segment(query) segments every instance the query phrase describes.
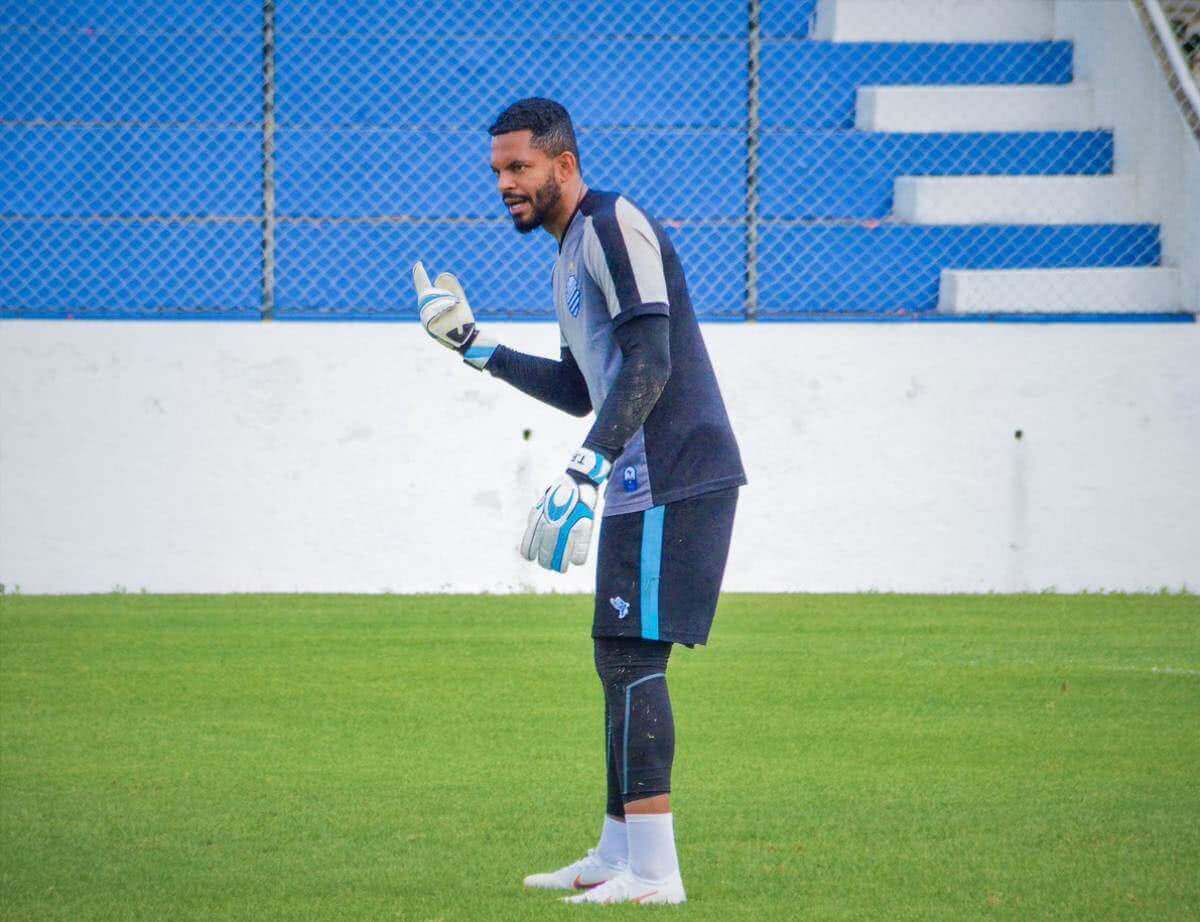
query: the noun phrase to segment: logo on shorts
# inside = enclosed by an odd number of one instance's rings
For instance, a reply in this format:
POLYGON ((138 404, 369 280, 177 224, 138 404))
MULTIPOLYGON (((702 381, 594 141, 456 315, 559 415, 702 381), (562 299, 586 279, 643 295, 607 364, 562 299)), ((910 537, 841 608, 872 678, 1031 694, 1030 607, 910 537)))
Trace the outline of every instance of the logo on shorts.
POLYGON ((566 285, 567 289, 567 298, 566 296, 568 311, 572 317, 577 317, 580 311, 581 303, 581 293, 576 275, 572 274, 568 277, 566 285))
POLYGON ((610 603, 618 613, 618 619, 624 619, 629 614, 630 604, 618 596, 610 599, 610 603))

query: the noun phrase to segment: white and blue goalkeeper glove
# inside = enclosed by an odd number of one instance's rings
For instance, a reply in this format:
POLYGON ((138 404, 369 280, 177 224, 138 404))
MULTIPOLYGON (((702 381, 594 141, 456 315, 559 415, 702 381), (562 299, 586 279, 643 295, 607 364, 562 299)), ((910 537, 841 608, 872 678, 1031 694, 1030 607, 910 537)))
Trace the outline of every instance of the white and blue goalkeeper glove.
POLYGON ((613 465, 602 456, 589 449, 581 448, 573 455, 565 473, 547 488, 530 513, 520 548, 522 555, 530 561, 536 560, 543 568, 565 573, 570 564, 583 565, 587 560, 598 501, 598 488, 607 478, 613 465))
POLYGON ((461 284, 453 274, 443 271, 432 285, 422 262, 418 261, 411 270, 417 295, 420 320, 427 333, 438 342, 462 355, 465 362, 478 370, 483 370, 498 345, 496 341, 480 334, 461 284))

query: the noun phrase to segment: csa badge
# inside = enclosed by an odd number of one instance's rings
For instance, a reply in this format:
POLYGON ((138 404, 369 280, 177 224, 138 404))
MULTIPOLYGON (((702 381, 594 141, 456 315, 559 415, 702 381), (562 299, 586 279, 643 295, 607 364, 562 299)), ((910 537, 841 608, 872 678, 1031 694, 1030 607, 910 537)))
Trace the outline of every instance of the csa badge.
POLYGON ((624 469, 623 476, 624 487, 627 493, 632 493, 636 492, 638 487, 637 470, 635 466, 629 466, 624 469))

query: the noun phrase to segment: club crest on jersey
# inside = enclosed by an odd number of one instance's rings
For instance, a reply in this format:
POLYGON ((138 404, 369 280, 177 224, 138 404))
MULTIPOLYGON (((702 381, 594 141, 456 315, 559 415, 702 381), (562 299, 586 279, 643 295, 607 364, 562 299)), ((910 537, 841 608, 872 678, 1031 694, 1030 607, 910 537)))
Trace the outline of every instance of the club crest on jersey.
POLYGON ((638 484, 637 471, 635 466, 629 466, 624 469, 623 476, 623 482, 626 492, 631 493, 637 492, 638 484))
POLYGON ((568 311, 572 317, 577 317, 580 311, 581 303, 581 294, 577 277, 574 273, 568 276, 566 287, 566 300, 568 311))
POLYGON ((630 604, 619 596, 610 599, 610 603, 617 612, 619 620, 627 617, 630 609, 630 604))

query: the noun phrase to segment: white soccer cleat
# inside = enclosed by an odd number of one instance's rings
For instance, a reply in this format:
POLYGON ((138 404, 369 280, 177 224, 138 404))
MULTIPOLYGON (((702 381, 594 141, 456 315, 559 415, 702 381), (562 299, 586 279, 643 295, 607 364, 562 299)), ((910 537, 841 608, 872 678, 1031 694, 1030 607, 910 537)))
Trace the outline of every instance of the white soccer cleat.
POLYGON ((648 881, 637 877, 627 868, 606 882, 578 895, 564 898, 564 902, 575 904, 598 904, 602 905, 622 903, 657 904, 679 904, 687 901, 680 874, 676 873, 661 882, 648 881))
POLYGON ((571 864, 552 872, 535 874, 525 877, 523 883, 526 888, 573 890, 585 890, 596 887, 624 872, 627 867, 625 861, 613 866, 600 857, 597 849, 590 849, 585 857, 571 864))

